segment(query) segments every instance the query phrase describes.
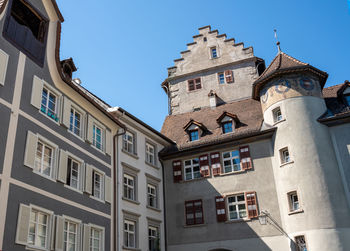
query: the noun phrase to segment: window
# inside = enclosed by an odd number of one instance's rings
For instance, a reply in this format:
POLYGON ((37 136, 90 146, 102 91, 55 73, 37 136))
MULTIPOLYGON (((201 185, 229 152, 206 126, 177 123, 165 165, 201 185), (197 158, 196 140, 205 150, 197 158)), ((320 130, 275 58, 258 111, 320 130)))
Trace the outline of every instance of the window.
POLYGON ((103 146, 102 148, 102 133, 103 129, 98 126, 94 124, 93 127, 93 142, 92 142, 94 146, 98 149, 102 150, 103 146))
POLYGON ((79 178, 80 167, 80 163, 69 157, 68 158, 67 177, 66 184, 76 189, 79 189, 79 185, 80 181, 79 178))
POLYGON ((201 89, 202 88, 201 83, 201 79, 199 78, 196 79, 188 80, 188 90, 191 91, 198 89, 201 89))
POLYGON ((71 107, 70 116, 70 123, 69 130, 78 136, 81 136, 81 127, 82 129, 81 120, 81 115, 76 109, 72 108, 71 107))
POLYGON ((305 239, 305 236, 296 236, 295 238, 295 242, 297 251, 307 251, 307 247, 305 239))
POLYGON ((123 150, 124 150, 130 153, 134 154, 134 134, 131 133, 127 131, 123 136, 123 150))
POLYGON ((292 160, 290 160, 290 156, 288 148, 287 147, 280 150, 281 163, 283 164, 288 163, 292 160))
POLYGON ((159 238, 158 229, 157 227, 149 226, 148 229, 148 237, 149 241, 148 250, 151 251, 160 251, 160 242, 159 238))
POLYGON ((291 212, 296 211, 300 209, 300 206, 298 196, 296 191, 295 191, 288 193, 288 197, 290 210, 291 212))
POLYGON ((132 200, 136 200, 135 195, 135 178, 127 174, 124 174, 124 198, 126 198, 132 200))
POLYGON ((34 209, 31 209, 30 215, 29 228, 28 241, 28 245, 29 245, 41 248, 46 248, 47 246, 48 241, 49 215, 34 209))
POLYGON ((350 95, 345 95, 344 97, 346 101, 348 106, 350 106, 350 95))
POLYGON ((232 124, 232 123, 233 122, 230 121, 222 123, 222 127, 223 133, 229 133, 233 131, 232 124))
POLYGON ((103 178, 102 174, 99 173, 94 170, 93 173, 93 187, 92 194, 95 198, 102 199, 103 183, 103 178))
POLYGON ((273 115, 274 123, 276 123, 282 120, 283 118, 280 107, 276 108, 273 110, 273 115))
POLYGON ((47 31, 48 23, 39 13, 35 12, 33 8, 27 3, 22 0, 13 0, 11 11, 5 23, 4 31, 5 37, 18 46, 25 52, 29 54, 32 58, 36 59, 41 64, 43 64, 45 52, 45 43, 47 31))
POLYGON ((150 164, 155 165, 155 149, 154 145, 147 143, 146 144, 146 162, 150 164))
POLYGON ((74 251, 78 250, 78 236, 77 238, 78 232, 78 224, 66 220, 64 223, 64 251, 74 251))
POLYGON ((238 195, 234 195, 227 198, 229 215, 229 220, 233 220, 242 219, 247 217, 246 205, 245 198, 244 194, 240 194, 238 195))
POLYGON ((213 47, 210 49, 211 53, 211 58, 217 58, 218 56, 217 52, 217 48, 215 47, 213 47))
POLYGON ((190 132, 189 130, 190 141, 195 141, 199 139, 199 131, 197 130, 191 130, 190 132))
POLYGON ((193 201, 186 201, 185 203, 186 221, 186 225, 204 224, 203 215, 202 200, 195 200, 193 201))
POLYGON ((157 190, 156 186, 152 185, 153 184, 148 184, 147 187, 147 196, 148 206, 155 208, 157 208, 157 190))
POLYGON ((240 159, 239 150, 232 150, 234 151, 225 152, 223 153, 224 173, 229 173, 234 172, 241 171, 240 159))
POLYGON ((90 251, 101 251, 102 249, 102 230, 98 229, 92 227, 90 233, 90 251))
POLYGON ((185 174, 185 180, 189 180, 196 179, 201 177, 199 163, 199 158, 193 158, 195 159, 186 160, 185 163, 185 168, 184 166, 185 174))
POLYGON ((135 234, 136 232, 135 230, 136 226, 136 222, 127 220, 124 220, 124 243, 125 247, 135 248, 136 246, 135 234))
POLYGON ((225 77, 223 72, 219 72, 221 73, 218 73, 218 78, 219 84, 225 84, 225 77))
POLYGON ((39 140, 37 143, 37 148, 36 153, 34 170, 46 176, 51 177, 53 166, 53 148, 42 141, 39 140))
POLYGON ((56 95, 51 91, 44 87, 42 90, 41 110, 41 112, 42 112, 57 122, 58 121, 57 112, 57 95, 56 95))

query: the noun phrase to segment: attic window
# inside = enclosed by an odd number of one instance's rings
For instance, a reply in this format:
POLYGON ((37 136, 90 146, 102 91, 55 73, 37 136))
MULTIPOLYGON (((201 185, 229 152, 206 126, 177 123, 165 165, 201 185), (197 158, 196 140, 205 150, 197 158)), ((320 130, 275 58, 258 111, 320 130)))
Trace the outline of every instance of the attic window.
POLYGON ((217 119, 217 123, 221 126, 223 135, 224 134, 234 132, 236 125, 240 123, 236 115, 226 112, 225 112, 217 119))
POLYGON ((31 57, 39 61, 40 64, 43 64, 45 49, 45 38, 46 38, 48 22, 37 12, 35 11, 33 7, 23 0, 13 0, 10 14, 8 15, 7 20, 4 31, 5 36, 12 42, 16 44, 21 49, 28 53, 31 57))
POLYGON ((205 36, 203 39, 204 42, 207 42, 207 38, 205 36))
POLYGON ((216 47, 212 47, 210 48, 211 54, 211 58, 213 58, 213 59, 218 57, 217 48, 216 47))
POLYGON ((228 122, 223 122, 222 125, 222 129, 224 134, 227 133, 229 133, 233 131, 232 125, 232 121, 226 121, 228 122))
POLYGON ((199 130, 197 129, 195 130, 193 130, 189 131, 190 142, 191 141, 195 141, 199 139, 199 130))
POLYGON ((346 101, 348 106, 350 106, 350 94, 345 96, 344 97, 346 101))

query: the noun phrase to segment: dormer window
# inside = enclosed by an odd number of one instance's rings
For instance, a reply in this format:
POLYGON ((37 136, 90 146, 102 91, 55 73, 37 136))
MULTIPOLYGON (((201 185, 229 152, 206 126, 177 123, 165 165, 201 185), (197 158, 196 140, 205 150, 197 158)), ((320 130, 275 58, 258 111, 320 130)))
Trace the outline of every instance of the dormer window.
POLYGON ((213 58, 213 59, 218 57, 217 48, 216 47, 212 47, 210 48, 211 54, 211 58, 213 58))
POLYGON ((190 120, 184 127, 184 129, 187 133, 189 137, 189 141, 194 141, 199 140, 200 136, 201 135, 207 130, 204 125, 196 121, 192 120, 190 120))
POLYGON ((13 0, 11 10, 8 15, 6 24, 4 28, 4 34, 6 38, 12 42, 18 47, 25 53, 41 65, 43 64, 45 53, 45 45, 46 37, 47 33, 48 21, 43 18, 30 4, 22 0, 13 0))
POLYGON ((189 131, 190 139, 190 141, 195 141, 199 139, 199 133, 198 129, 196 130, 189 131))
POLYGON ((224 134, 227 133, 229 133, 233 131, 232 125, 232 121, 226 121, 228 122, 223 122, 222 125, 222 129, 224 134))
POLYGON ((236 115, 226 112, 225 112, 217 119, 217 123, 221 126, 223 134, 230 133, 234 132, 235 128, 239 123, 239 121, 236 115))
POLYGON ((344 97, 346 101, 348 106, 350 106, 350 95, 348 95, 344 96, 344 97))

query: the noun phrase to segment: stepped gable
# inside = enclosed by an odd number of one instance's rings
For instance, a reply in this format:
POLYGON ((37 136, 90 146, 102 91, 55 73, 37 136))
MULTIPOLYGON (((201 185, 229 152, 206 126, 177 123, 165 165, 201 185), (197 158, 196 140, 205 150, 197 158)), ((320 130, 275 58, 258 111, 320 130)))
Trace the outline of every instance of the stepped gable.
MULTIPOLYGON (((260 131, 263 120, 263 114, 262 114, 260 102, 250 99, 243 100, 219 106, 214 109, 208 108, 204 108, 199 111, 166 116, 161 132, 163 134, 177 143, 177 150, 182 150, 212 143, 219 142, 225 139, 234 139, 246 135, 260 131), (216 120, 225 112, 237 115, 240 122, 237 126, 233 133, 223 134, 221 126, 216 120), (190 142, 189 137, 184 128, 192 119, 204 125, 207 129, 203 136, 201 136, 199 140, 190 142)), ((169 151, 175 150, 173 149, 169 151)))
POLYGON ((226 34, 219 34, 218 30, 211 30, 211 26, 205 26, 198 29, 200 34, 193 36, 193 42, 187 44, 187 49, 181 52, 181 58, 175 59, 174 61, 175 65, 168 68, 168 77, 170 78, 180 76, 192 72, 203 70, 203 64, 206 64, 210 68, 216 66, 238 61, 249 58, 254 57, 253 48, 249 47, 245 48, 243 43, 235 43, 235 39, 231 38, 228 40, 226 34), (213 60, 209 56, 211 47, 214 46, 219 47, 220 55, 221 56, 213 60))
POLYGON ((328 77, 328 74, 308 64, 298 60, 280 51, 276 57, 275 57, 271 63, 261 75, 253 84, 253 99, 259 99, 259 92, 264 83, 270 79, 278 76, 282 74, 297 72, 306 71, 310 71, 319 76, 320 80, 321 88, 323 88, 328 77))

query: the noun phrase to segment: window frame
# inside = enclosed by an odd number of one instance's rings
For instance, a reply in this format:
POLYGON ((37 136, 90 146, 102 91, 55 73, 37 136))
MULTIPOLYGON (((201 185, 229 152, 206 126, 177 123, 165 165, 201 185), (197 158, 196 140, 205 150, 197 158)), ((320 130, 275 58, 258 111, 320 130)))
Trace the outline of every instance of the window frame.
POLYGON ((137 201, 136 196, 136 177, 127 173, 124 173, 123 176, 123 198, 133 201, 137 201), (129 180, 132 180, 133 182, 133 186, 129 185, 129 180), (131 190, 132 198, 129 197, 129 193, 131 190), (126 178, 128 182, 126 183, 125 184, 125 180, 126 178), (125 195, 126 193, 126 197, 125 195))
POLYGON ((196 78, 187 80, 187 88, 188 92, 196 91, 197 90, 202 89, 202 82, 200 77, 196 78), (189 87, 193 84, 193 89, 189 87))
POLYGON ((301 210, 300 200, 300 196, 299 198, 298 194, 296 190, 294 191, 292 191, 287 194, 288 198, 289 210, 289 212, 296 212, 301 210), (297 205, 297 208, 295 208, 295 205, 297 205), (295 198, 296 196, 297 200, 295 200, 295 198))
POLYGON ((296 250, 297 251, 305 251, 305 247, 306 249, 306 251, 308 250, 307 240, 305 235, 297 235, 299 236, 295 236, 294 239, 296 250), (305 246, 304 244, 304 247, 301 247, 304 249, 300 249, 302 248, 298 245, 298 239, 301 238, 302 238, 304 242, 305 246))
POLYGON ((90 144, 98 150, 103 152, 105 147, 104 140, 105 131, 104 127, 101 126, 94 121, 92 130, 93 134, 92 139, 92 144, 90 144), (101 148, 97 147, 97 138, 96 129, 100 129, 101 132, 100 137, 101 141, 99 143, 101 148))
POLYGON ((149 225, 148 226, 148 250, 151 251, 160 251, 160 247, 156 247, 152 248, 151 242, 154 241, 154 245, 157 245, 157 239, 159 240, 159 244, 160 246, 160 241, 159 226, 149 225), (150 234, 150 230, 153 231, 155 231, 155 236, 151 236, 150 234))
MULTIPOLYGON (((69 218, 65 216, 62 218, 64 219, 63 234, 63 247, 67 246, 66 247, 67 249, 65 250, 70 250, 68 249, 69 245, 69 237, 71 233, 69 229, 69 224, 74 224, 76 225, 75 242, 75 250, 73 251, 77 251, 80 250, 80 226, 81 222, 77 222, 76 220, 72 220, 69 218), (67 241, 66 242, 64 238, 66 234, 66 233, 67 232, 67 241), (67 229, 68 231, 66 231, 65 226, 66 228, 66 221, 68 224, 67 229)), ((64 251, 64 248, 63 249, 64 251)))
POLYGON ((104 175, 105 177, 104 173, 100 172, 99 170, 94 168, 92 171, 92 189, 91 196, 96 199, 99 200, 103 201, 104 199, 104 175), (95 191, 95 175, 101 176, 100 177, 100 192, 99 190, 100 197, 96 196, 95 191))
POLYGON ((84 117, 85 113, 81 111, 81 109, 76 108, 75 104, 70 106, 69 122, 70 122, 69 126, 68 131, 74 135, 80 138, 83 138, 84 132, 84 128, 85 124, 84 121, 84 117), (74 124, 73 127, 71 121, 72 110, 74 111, 73 113, 73 123, 75 118, 74 116, 76 113, 80 114, 80 127, 79 129, 80 133, 78 134, 75 133, 73 129, 74 129, 74 124), (71 126, 72 126, 72 130, 71 131, 71 126))
POLYGON ((43 177, 51 180, 55 182, 56 182, 54 175, 56 174, 57 166, 57 158, 58 146, 45 138, 38 134, 36 134, 37 138, 36 145, 34 165, 32 169, 34 173, 35 173, 43 177), (49 176, 44 174, 41 172, 37 171, 36 167, 37 157, 37 151, 38 143, 41 142, 49 146, 52 150, 51 169, 50 174, 49 176))
POLYGON ((218 46, 217 48, 217 46, 214 46, 210 47, 210 58, 213 59, 219 58, 218 46), (215 55, 214 57, 214 52, 213 52, 215 49, 215 55))
POLYGON ((145 159, 146 163, 151 164, 149 165, 155 166, 157 162, 156 161, 156 145, 151 143, 147 140, 146 139, 145 146, 145 159), (148 148, 150 147, 153 148, 153 156, 152 155, 152 154, 149 150, 148 148), (150 157, 148 156, 150 156, 154 157, 153 158, 153 161, 150 161, 150 157))
POLYGON ((82 186, 82 167, 83 163, 82 160, 78 160, 75 156, 74 158, 70 153, 68 153, 67 160, 67 176, 65 185, 72 189, 80 191, 82 186), (72 186, 72 168, 73 162, 77 163, 77 187, 72 186), (69 160, 71 160, 71 166, 69 166, 69 160))
POLYGON ((137 221, 132 220, 128 219, 124 219, 123 226, 123 243, 124 247, 131 248, 136 248, 137 246, 137 239, 136 241, 137 235, 137 221), (130 245, 130 235, 133 235, 133 245, 130 245), (128 227, 132 225, 133 227, 133 231, 131 231, 128 227), (128 226, 126 230, 125 228, 125 224, 126 225, 128 226), (126 240, 126 236, 127 234, 128 238, 126 240))
POLYGON ((189 140, 190 142, 197 141, 200 139, 199 129, 195 129, 191 130, 188 130, 189 138, 189 140), (192 133, 196 133, 197 134, 196 137, 198 138, 194 139, 192 137, 192 133))
POLYGON ((227 211, 227 219, 230 221, 236 221, 248 219, 248 212, 245 193, 234 193, 236 194, 231 194, 226 196, 225 201, 226 199, 227 211), (237 214, 237 218, 235 219, 231 219, 231 215, 230 206, 235 206, 236 210, 235 213, 237 214), (245 217, 241 217, 240 214, 239 205, 244 205, 245 213, 245 217), (245 201, 242 201, 238 202, 238 196, 243 196, 244 200, 245 201), (235 197, 236 202, 229 202, 229 198, 233 198, 231 197, 235 197))
POLYGON ((193 200, 185 201, 185 224, 188 226, 204 224, 204 216, 203 203, 202 199, 197 199, 199 200, 193 200), (199 219, 199 217, 196 217, 196 207, 195 203, 198 203, 196 202, 200 202, 200 209, 201 217, 199 222, 197 222, 197 219, 199 219), (188 213, 187 204, 192 204, 192 209, 193 213, 188 213), (188 215, 192 215, 193 217, 193 222, 192 224, 188 223, 188 215))
POLYGON ((201 177, 200 168, 199 157, 195 157, 190 159, 184 160, 184 180, 187 181, 198 179, 202 178, 201 177), (189 179, 187 178, 186 173, 186 169, 190 169, 191 171, 191 178, 189 179), (189 161, 192 163, 190 165, 186 165, 186 162, 189 161), (194 165, 193 160, 197 160, 197 164, 195 164, 194 165), (194 168, 197 168, 198 166, 198 171, 194 171, 194 168), (197 174, 198 172, 198 177, 195 177, 195 173, 197 174))
POLYGON ((279 122, 283 121, 284 117, 282 113, 282 111, 280 107, 277 107, 273 109, 272 112, 273 116, 273 120, 275 124, 279 122))
POLYGON ((239 147, 238 149, 233 149, 228 151, 224 151, 220 154, 222 154, 222 164, 223 162, 222 169, 222 173, 225 174, 235 173, 243 171, 241 164, 240 151, 239 147), (226 161, 230 161, 231 172, 226 172, 225 160, 226 161), (234 164, 233 161, 233 159, 238 159, 239 164, 234 164), (234 152, 237 152, 237 156, 238 158, 232 156, 233 151, 234 152), (226 157, 225 159, 224 155, 227 153, 231 154, 230 155, 230 157, 226 157), (238 165, 238 170, 234 170, 234 166, 236 166, 238 165))
POLYGON ((99 251, 104 251, 105 232, 105 229, 102 227, 96 225, 90 224, 89 223, 90 228, 89 245, 89 250, 92 250, 91 242, 93 231, 93 230, 98 232, 100 233, 100 237, 99 239, 100 243, 99 247, 99 251))
POLYGON ((127 130, 123 136, 122 139, 122 150, 128 153, 133 155, 137 155, 136 148, 136 133, 132 132, 128 130, 127 130), (131 142, 126 136, 128 136, 132 138, 131 142), (131 149, 129 149, 129 145, 131 145, 131 149))
POLYGON ((40 110, 39 108, 40 113, 44 115, 56 123, 59 123, 60 119, 59 114, 60 116, 61 108, 61 97, 62 95, 58 92, 54 90, 44 81, 43 82, 43 86, 41 94, 40 110), (48 114, 49 110, 48 105, 49 107, 49 97, 51 93, 54 97, 55 95, 55 105, 54 118, 52 117, 48 114), (47 91, 46 102, 44 108, 43 107, 43 95, 45 89, 47 91))
POLYGON ((158 209, 158 186, 153 183, 149 182, 147 182, 147 206, 149 207, 158 209), (151 201, 150 197, 152 197, 154 202, 154 205, 151 205, 150 201, 151 201), (152 193, 150 192, 150 188, 154 190, 154 193, 152 193))
POLYGON ((217 76, 219 85, 226 84, 226 80, 224 72, 220 72, 216 74, 218 75, 217 76), (222 79, 221 78, 220 76, 222 75, 222 79), (224 80, 222 81, 220 80, 224 80))
POLYGON ((284 164, 292 163, 291 156, 290 152, 288 147, 283 147, 285 148, 280 149, 279 154, 280 152, 280 157, 281 165, 286 165, 284 164), (287 152, 288 154, 288 155, 286 154, 287 152))
POLYGON ((223 134, 232 133, 234 132, 233 124, 232 121, 225 121, 221 123, 222 129, 223 134), (231 131, 225 131, 225 125, 228 125, 226 124, 230 124, 231 131))

